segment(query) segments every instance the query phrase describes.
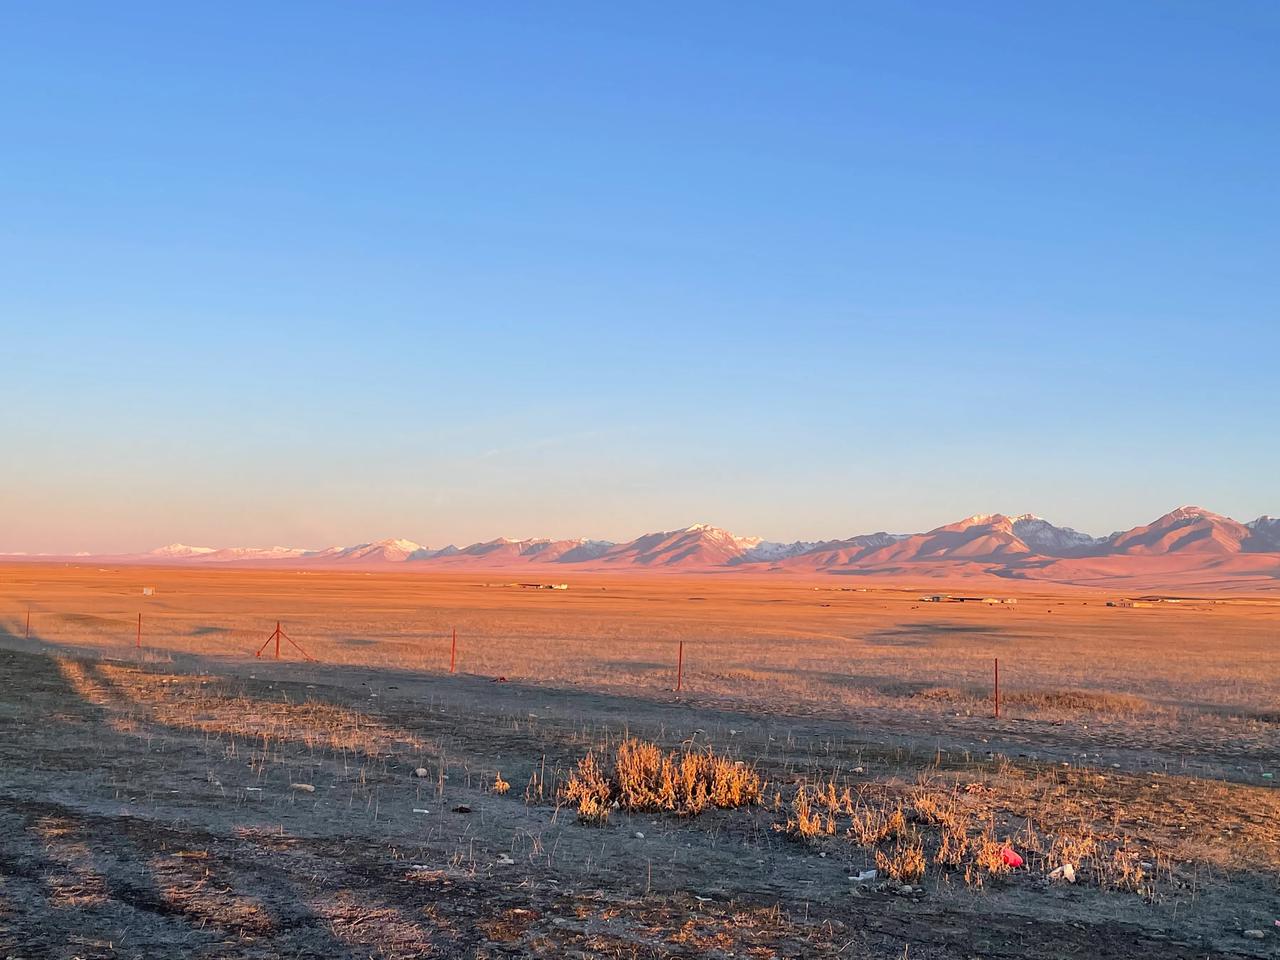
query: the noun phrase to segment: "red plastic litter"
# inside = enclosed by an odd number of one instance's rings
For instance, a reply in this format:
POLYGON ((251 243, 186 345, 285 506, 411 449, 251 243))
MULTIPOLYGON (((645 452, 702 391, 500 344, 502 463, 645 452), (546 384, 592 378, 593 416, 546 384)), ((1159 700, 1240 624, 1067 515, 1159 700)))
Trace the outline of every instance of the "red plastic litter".
POLYGON ((1002 852, 1002 860, 1007 866, 1015 868, 1023 866, 1023 858, 1016 852, 1010 848, 1004 848, 1002 852))

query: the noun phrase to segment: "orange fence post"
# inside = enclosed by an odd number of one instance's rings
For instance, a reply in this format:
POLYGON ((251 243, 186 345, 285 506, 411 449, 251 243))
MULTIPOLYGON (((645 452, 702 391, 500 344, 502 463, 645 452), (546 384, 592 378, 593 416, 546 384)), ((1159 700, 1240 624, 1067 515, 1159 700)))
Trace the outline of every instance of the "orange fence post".
POLYGON ((141 648, 142 625, 142 613, 139 611, 137 621, 137 629, 135 646, 139 649, 141 648))
POLYGON ((266 639, 260 648, 256 651, 255 656, 260 658, 264 650, 274 641, 274 658, 279 661, 281 648, 281 639, 287 640, 308 662, 318 662, 299 643, 282 630, 281 623, 277 621, 275 629, 266 639))
POLYGON ((31 610, 28 606, 26 617, 26 640, 27 638, 29 641, 30 635, 31 610))
POLYGON ((679 693, 682 689, 683 661, 683 651, 684 641, 680 640, 678 646, 677 684, 676 682, 675 692, 679 693))
POLYGON ((452 632, 452 636, 450 660, 449 672, 452 673, 456 672, 456 660, 457 638, 456 626, 452 632))
POLYGON ((999 674, 999 660, 995 657, 994 664, 994 714, 996 719, 1000 719, 1000 697, 999 674))

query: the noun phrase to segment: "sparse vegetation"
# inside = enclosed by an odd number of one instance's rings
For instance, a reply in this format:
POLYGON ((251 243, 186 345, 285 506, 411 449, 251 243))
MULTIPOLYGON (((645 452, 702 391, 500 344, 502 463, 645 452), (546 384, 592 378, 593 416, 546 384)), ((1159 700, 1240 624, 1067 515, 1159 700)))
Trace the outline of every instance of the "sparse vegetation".
MULTIPOLYGON (((1158 938, 1165 929, 1213 941, 1206 924, 1271 908, 1267 885, 1280 869, 1280 791, 1268 788, 1277 728, 1263 672, 1280 662, 1248 617, 1216 609, 1212 647, 1187 631, 1211 617, 1188 606, 1160 613, 1183 645, 1152 671, 1149 642, 1100 629, 1092 607, 1053 605, 1054 616, 964 606, 906 614, 888 592, 842 597, 806 613, 807 596, 784 585, 755 587, 749 604, 700 582, 702 602, 666 616, 679 581, 539 598, 536 618, 517 600, 460 614, 460 676, 447 678, 428 655, 436 597, 402 615, 422 594, 360 577, 378 611, 340 608, 319 591, 310 622, 292 627, 314 653, 362 665, 236 664, 214 658, 257 630, 233 603, 272 605, 300 599, 292 583, 245 574, 250 599, 162 588, 175 620, 148 620, 155 651, 119 650, 110 637, 133 626, 107 591, 75 594, 102 608, 50 623, 81 651, 55 659, 32 657, 3 678, 0 717, 21 733, 5 745, 12 792, 0 810, 11 830, 0 853, 32 875, 5 873, 5 923, 49 924, 120 906, 113 876, 131 877, 127 891, 155 888, 157 924, 172 924, 216 954, 234 938, 297 937, 309 928, 287 898, 304 895, 328 938, 373 955, 463 954, 455 929, 494 941, 475 956, 571 947, 587 955, 656 957, 673 948, 749 956, 852 956, 848 931, 823 948, 817 925, 872 918, 905 883, 949 924, 971 924, 975 909, 1009 956, 1024 948, 1026 920, 1040 917, 1035 887, 1071 883, 1057 868, 1070 863, 1077 887, 1052 901, 1079 901, 1080 928, 1054 928, 1081 956, 1096 938, 1095 909, 1158 938), (995 617, 1017 624, 1017 654, 1000 654, 1008 719, 994 723, 978 649, 1002 639, 995 617), (672 707, 665 655, 672 637, 686 637, 686 699, 672 707), (1002 757, 994 744, 1016 740, 1044 760, 1002 757), (266 862, 289 875, 277 888, 245 868, 266 862), (486 911, 471 927, 448 911, 477 901, 486 911), (1139 743, 1156 772, 1135 770, 1125 752, 1139 743), (961 746, 918 754, 905 745, 925 738, 961 746), (848 899, 849 879, 874 868, 880 876, 848 899), (790 908, 816 919, 798 942, 790 908), (496 687, 462 671, 504 673, 512 682, 496 687), (405 908, 404 886, 421 892, 430 909, 405 908), (129 817, 89 820, 80 811, 125 809, 129 817), (763 888, 779 912, 766 915, 751 904, 763 888), (561 881, 564 899, 543 897, 547 875, 561 881), (28 684, 33 662, 48 668, 40 686, 28 684), (681 889, 714 899, 677 903, 681 889), (501 909, 489 909, 496 890, 511 898, 501 909), (1132 650, 1146 650, 1141 678, 1132 650), (1046 631, 1048 618, 1072 644, 1046 631)), ((867 955, 902 955, 903 941, 867 951, 867 955)), ((37 610, 32 642, 46 642, 37 610)), ((76 955, 104 954, 108 938, 76 955)))
MULTIPOLYGON (((1045 798, 1026 788, 1008 764, 1000 763, 991 777, 1003 788, 999 798, 982 783, 908 786, 889 783, 860 784, 855 794, 829 777, 812 786, 802 782, 772 828, 796 840, 823 846, 847 842, 868 852, 883 878, 913 884, 931 871, 940 876, 958 875, 970 888, 983 889, 994 879, 1008 877, 1015 869, 1006 858, 1011 851, 1027 859, 1026 868, 1043 875, 1066 863, 1072 864, 1074 877, 1098 887, 1136 893, 1150 900, 1158 894, 1150 863, 1165 857, 1159 850, 1135 851, 1130 838, 1104 838, 1085 816, 1073 821, 1054 817, 1052 808, 1043 806, 1045 798), (996 830, 996 821, 1012 824, 1006 831, 996 830)), ((1081 795, 1070 805, 1076 810, 1091 800, 1081 795)), ((1062 801, 1060 790, 1052 799, 1062 801)))

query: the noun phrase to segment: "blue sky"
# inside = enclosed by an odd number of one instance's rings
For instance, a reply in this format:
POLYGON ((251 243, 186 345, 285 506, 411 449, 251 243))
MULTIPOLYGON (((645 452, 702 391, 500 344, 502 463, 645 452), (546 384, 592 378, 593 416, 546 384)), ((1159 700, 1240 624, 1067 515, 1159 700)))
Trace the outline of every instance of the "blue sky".
POLYGON ((779 540, 925 528, 974 512, 1032 512, 1100 534, 1193 501, 1244 519, 1280 511, 1277 358, 1280 347, 1280 131, 1275 121, 1280 10, 1274 3, 1024 3, 66 4, 10 6, 0 36, 0 332, 5 346, 0 551, 130 550, 170 541, 317 546, 399 535, 436 545, 510 535, 625 537, 702 520, 779 540))

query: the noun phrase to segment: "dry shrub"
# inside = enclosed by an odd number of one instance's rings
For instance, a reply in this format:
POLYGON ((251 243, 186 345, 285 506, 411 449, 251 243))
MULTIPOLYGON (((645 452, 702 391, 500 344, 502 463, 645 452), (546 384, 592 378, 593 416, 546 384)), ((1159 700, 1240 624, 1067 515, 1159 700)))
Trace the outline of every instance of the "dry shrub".
POLYGON ((571 774, 559 793, 563 802, 577 805, 579 817, 583 822, 601 824, 606 823, 609 817, 611 789, 604 777, 594 752, 589 752, 580 760, 575 772, 571 774))
POLYGON ((802 784, 797 787, 796 794, 791 805, 791 813, 782 829, 787 834, 800 839, 811 840, 823 833, 823 817, 814 807, 811 801, 808 789, 802 784))
POLYGON ((912 791, 911 798, 912 819, 931 825, 940 825, 955 820, 957 803, 954 797, 947 797, 922 787, 912 791))
POLYGON ((970 841, 971 856, 965 867, 964 877, 966 884, 979 888, 983 887, 987 879, 1000 876, 1009 872, 1011 868, 1004 861, 1005 844, 997 840, 989 826, 980 836, 970 841))
POLYGON ((877 869, 891 879, 903 883, 913 883, 923 879, 927 865, 922 840, 916 831, 910 831, 898 837, 888 851, 881 849, 875 850, 875 861, 877 869))
POLYGON ((495 794, 504 795, 510 790, 510 783, 504 780, 500 772, 497 772, 492 786, 492 789, 495 794))
POLYGON ((562 801, 579 804, 579 812, 585 821, 603 822, 610 804, 635 812, 672 812, 682 815, 695 815, 713 808, 728 809, 762 803, 765 784, 753 767, 715 755, 712 750, 666 752, 651 742, 630 738, 617 746, 611 776, 605 776, 593 754, 589 753, 561 791, 562 801), (596 811, 603 805, 605 812, 601 817, 596 811))
POLYGON ((968 832, 963 822, 944 822, 935 861, 937 864, 945 868, 959 868, 964 861, 964 857, 969 848, 969 839, 968 832))

